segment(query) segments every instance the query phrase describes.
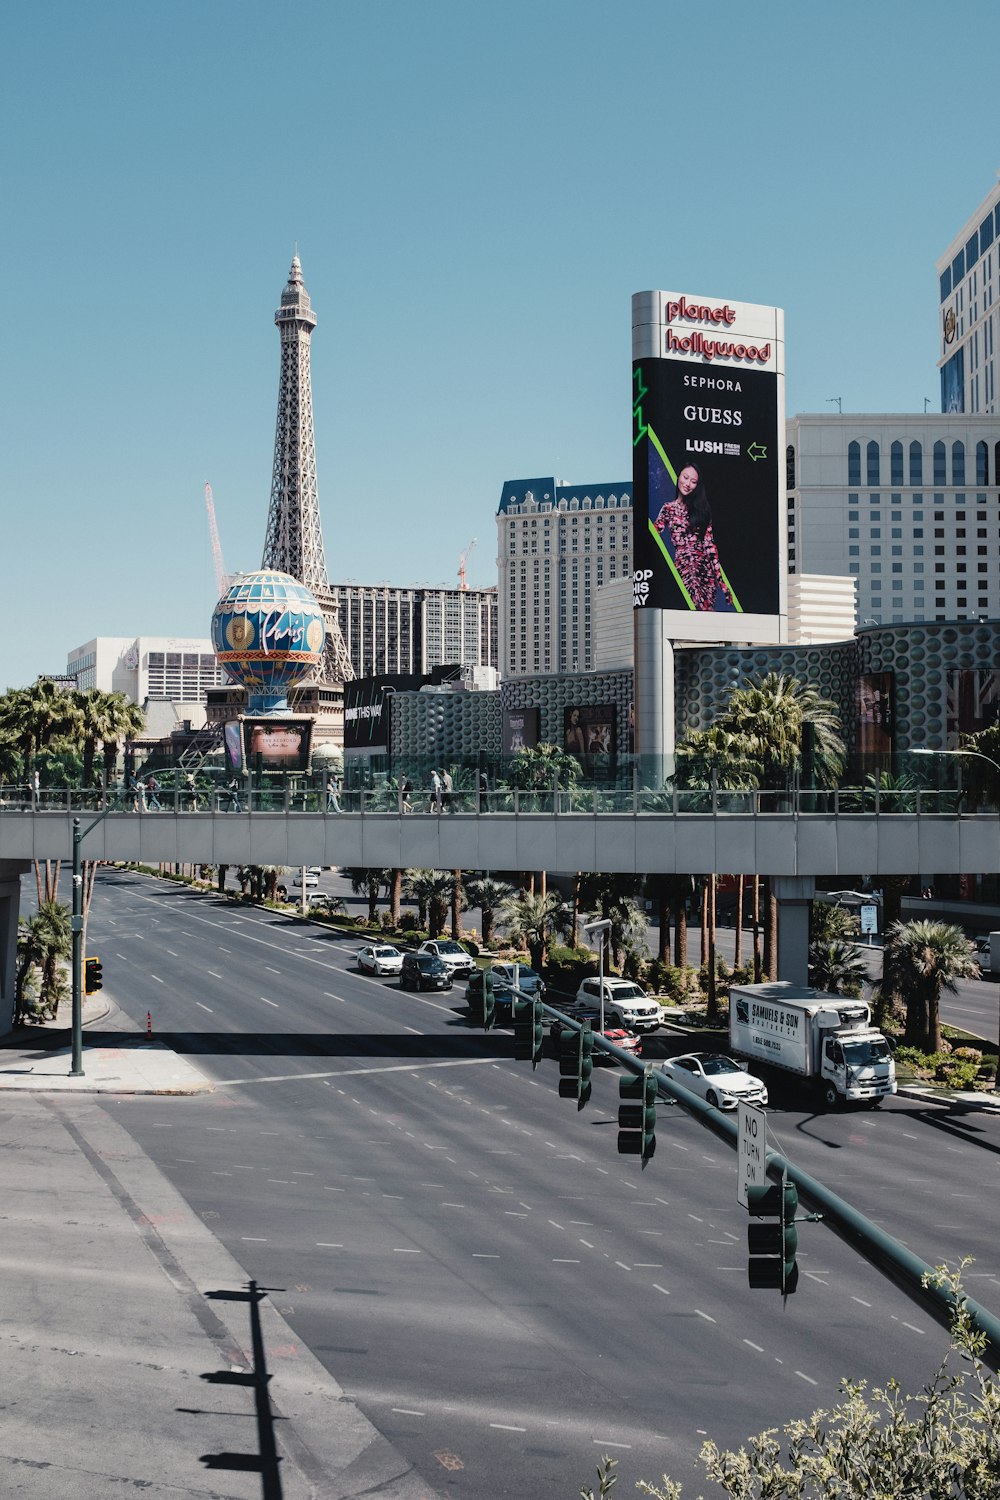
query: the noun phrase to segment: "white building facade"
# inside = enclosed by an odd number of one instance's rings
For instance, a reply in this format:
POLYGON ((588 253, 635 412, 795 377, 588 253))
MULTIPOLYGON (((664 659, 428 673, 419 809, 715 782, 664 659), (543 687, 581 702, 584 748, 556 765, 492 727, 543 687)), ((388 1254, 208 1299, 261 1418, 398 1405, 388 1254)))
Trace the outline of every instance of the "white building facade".
POLYGON ((973 619, 1000 614, 1000 501, 997 484, 1000 462, 1000 419, 994 415, 842 414, 799 414, 787 422, 787 557, 789 574, 835 574, 854 578, 857 586, 858 625, 973 619))
POLYGON ((207 690, 228 684, 208 638, 104 637, 94 639, 67 653, 67 675, 75 677, 79 690, 96 689, 123 693, 128 699, 146 709, 148 732, 153 735, 167 734, 180 723, 189 720, 196 729, 204 723, 207 690))
POLYGON ((505 482, 497 515, 500 661, 501 677, 592 671, 596 663, 596 645, 593 612, 597 589, 614 579, 631 577, 632 533, 632 487, 630 481, 570 486, 549 477, 505 482))
POLYGON ((1000 179, 935 263, 938 277, 941 402, 942 413, 992 414, 998 412, 996 355, 1000 315, 1000 179))

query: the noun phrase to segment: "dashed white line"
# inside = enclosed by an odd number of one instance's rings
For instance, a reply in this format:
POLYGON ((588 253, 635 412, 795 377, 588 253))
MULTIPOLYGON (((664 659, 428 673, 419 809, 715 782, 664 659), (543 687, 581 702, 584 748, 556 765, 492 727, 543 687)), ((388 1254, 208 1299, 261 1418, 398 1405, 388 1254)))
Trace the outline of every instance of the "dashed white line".
POLYGON ((224 977, 215 971, 206 970, 206 972, 209 976, 221 979, 224 977))
POLYGON ((872 1307, 872 1304, 852 1294, 852 1300, 867 1308, 872 1307))
POLYGON ((491 1429, 523 1433, 527 1430, 525 1427, 510 1425, 511 1424, 489 1423, 491 1429))
POLYGON ((391 1408, 391 1411, 396 1414, 410 1415, 416 1417, 424 1417, 426 1413, 412 1409, 398 1408, 391 1408))
POLYGON ((321 1248, 343 1248, 342 1243, 326 1242, 316 1242, 316 1247, 321 1248))
POLYGON ((201 1002, 196 1002, 196 1005, 200 1008, 211 1014, 215 1012, 211 1008, 205 1005, 201 1002))
POLYGON ((800 1378, 817 1387, 818 1381, 798 1370, 797 1369, 794 1373, 800 1378))
POLYGON ((267 1241, 265 1237, 256 1237, 242 1236, 241 1240, 245 1242, 255 1242, 266 1243, 267 1241))
POLYGON ((262 996, 259 998, 265 1003, 275 1008, 280 1008, 277 1002, 273 1002, 266 997, 262 996))
POLYGON ((419 1249, 394 1247, 393 1253, 416 1254, 422 1253, 419 1249))
POLYGON ((695 1307, 694 1311, 697 1315, 707 1321, 714 1323, 717 1321, 706 1313, 695 1307))
POLYGON ((594 1438, 592 1440, 593 1444, 608 1448, 631 1449, 632 1444, 611 1441, 606 1439, 594 1438))
POLYGON ((764 1352, 763 1348, 747 1338, 743 1338, 743 1343, 749 1346, 757 1352, 764 1352))
POLYGON ((500 1255, 493 1253, 488 1253, 472 1252, 472 1258, 480 1258, 499 1259, 500 1255))

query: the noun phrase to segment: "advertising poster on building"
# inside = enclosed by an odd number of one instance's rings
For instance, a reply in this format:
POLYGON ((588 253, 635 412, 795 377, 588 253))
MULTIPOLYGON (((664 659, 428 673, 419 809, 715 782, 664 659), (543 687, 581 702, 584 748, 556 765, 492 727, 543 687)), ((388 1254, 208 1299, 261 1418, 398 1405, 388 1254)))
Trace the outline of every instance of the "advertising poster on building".
POLYGON ((616 710, 613 704, 589 705, 571 705, 564 708, 564 724, 563 747, 566 752, 575 756, 589 772, 609 762, 616 753, 616 710))
MULTIPOLYGON (((634 606, 640 608, 734 615, 778 615, 780 608, 780 523, 781 469, 778 374, 775 342, 762 335, 740 335, 737 308, 727 303, 696 301, 672 294, 655 294, 663 311, 661 357, 636 358, 633 363, 634 523, 634 606)), ((757 308, 757 315, 778 311, 757 308)))
POLYGON ((539 738, 539 711, 537 707, 507 709, 503 710, 502 739, 502 754, 509 755, 537 747, 539 738))
POLYGON ((959 349, 941 368, 940 374, 941 384, 941 413, 959 414, 965 411, 964 388, 964 349, 959 349))
POLYGON ((309 719, 248 719, 243 720, 243 733, 246 761, 251 770, 295 772, 308 771, 313 721, 309 719))
POLYGON ((894 744, 893 698, 893 674, 888 672, 862 675, 858 681, 857 695, 858 717, 858 752, 863 755, 891 754, 894 744))
POLYGON ((1000 720, 1000 671, 985 669, 956 669, 947 673, 946 696, 946 733, 948 749, 959 749, 965 738, 993 726, 1000 720))
POLYGON ((232 721, 225 724, 224 729, 224 743, 226 763, 228 769, 235 772, 242 772, 244 767, 243 756, 243 745, 241 727, 239 721, 232 721))

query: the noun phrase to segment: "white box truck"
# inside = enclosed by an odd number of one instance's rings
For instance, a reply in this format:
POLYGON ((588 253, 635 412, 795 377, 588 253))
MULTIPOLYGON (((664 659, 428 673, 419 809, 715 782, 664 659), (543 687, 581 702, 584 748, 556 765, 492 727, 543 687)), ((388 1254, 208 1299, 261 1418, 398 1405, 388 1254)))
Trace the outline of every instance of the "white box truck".
POLYGON ((870 1008, 864 1002, 782 982, 732 987, 730 995, 730 1049, 737 1057, 810 1081, 825 1104, 832 1109, 842 1102, 863 1101, 876 1108, 884 1097, 896 1093, 895 1066, 886 1037, 871 1026, 870 1008))

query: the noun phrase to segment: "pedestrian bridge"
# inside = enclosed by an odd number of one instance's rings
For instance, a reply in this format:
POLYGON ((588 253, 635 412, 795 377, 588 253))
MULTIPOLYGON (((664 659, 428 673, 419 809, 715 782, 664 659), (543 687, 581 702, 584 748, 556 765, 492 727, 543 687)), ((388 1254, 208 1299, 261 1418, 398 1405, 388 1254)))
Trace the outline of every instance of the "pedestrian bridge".
POLYGON ((74 819, 85 834, 81 850, 84 859, 147 863, 254 864, 498 870, 597 871, 610 874, 699 873, 755 874, 791 877, 984 873, 1000 870, 1000 816, 997 811, 965 812, 957 793, 766 792, 668 793, 578 791, 546 794, 466 794, 450 809, 386 807, 376 794, 347 793, 342 812, 286 801, 245 811, 185 806, 180 797, 155 810, 108 808, 93 794, 43 793, 38 799, 0 800, 0 862, 72 858, 74 819))

